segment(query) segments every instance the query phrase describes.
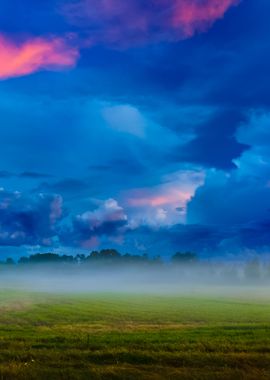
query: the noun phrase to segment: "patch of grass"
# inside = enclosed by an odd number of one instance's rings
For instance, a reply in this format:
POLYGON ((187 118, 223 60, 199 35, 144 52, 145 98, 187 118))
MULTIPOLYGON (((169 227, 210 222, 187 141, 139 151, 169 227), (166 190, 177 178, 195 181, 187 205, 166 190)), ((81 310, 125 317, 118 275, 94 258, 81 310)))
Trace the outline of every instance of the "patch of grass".
POLYGON ((270 302, 266 296, 258 299, 239 296, 184 296, 124 294, 56 295, 51 294, 4 291, 0 291, 0 379, 42 379, 177 379, 198 379, 203 380, 222 379, 270 379, 270 302))

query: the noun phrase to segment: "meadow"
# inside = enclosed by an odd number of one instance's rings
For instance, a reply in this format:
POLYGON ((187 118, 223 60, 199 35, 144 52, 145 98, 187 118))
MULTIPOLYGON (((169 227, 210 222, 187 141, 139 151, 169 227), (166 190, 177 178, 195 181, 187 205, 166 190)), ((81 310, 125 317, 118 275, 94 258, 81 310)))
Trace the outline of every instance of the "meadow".
POLYGON ((187 293, 179 294, 149 294, 96 292, 82 294, 23 291, 2 289, 0 293, 0 378, 4 380, 25 379, 67 380, 82 379, 181 379, 185 380, 270 379, 270 297, 267 290, 256 289, 245 291, 187 293))

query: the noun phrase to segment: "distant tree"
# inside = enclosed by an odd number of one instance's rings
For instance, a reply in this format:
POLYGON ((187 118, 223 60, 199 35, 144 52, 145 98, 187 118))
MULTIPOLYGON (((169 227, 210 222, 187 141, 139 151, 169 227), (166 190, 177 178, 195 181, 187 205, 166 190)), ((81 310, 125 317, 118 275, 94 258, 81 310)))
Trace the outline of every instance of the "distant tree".
POLYGON ((7 264, 5 265, 15 265, 15 261, 11 258, 7 258, 5 263, 7 264))
POLYGON ((173 263, 182 264, 193 264, 197 262, 198 261, 198 257, 196 253, 192 252, 176 252, 172 257, 172 261, 173 263))
POLYGON ((121 255, 117 250, 113 249, 103 249, 105 250, 98 251, 94 251, 90 254, 89 259, 100 260, 117 259, 121 258, 121 255))
POLYGON ((20 264, 25 264, 29 263, 29 258, 28 257, 24 257, 24 256, 20 258, 18 262, 20 264))
POLYGON ((29 258, 29 263, 54 263, 59 262, 61 261, 61 257, 58 254, 50 253, 39 254, 41 253, 33 255, 32 254, 29 258))
POLYGON ((158 263, 162 263, 162 259, 160 255, 156 255, 155 257, 154 255, 153 262, 158 263))
POLYGON ((86 257, 87 262, 88 261, 92 259, 98 259, 99 257, 99 251, 92 251, 89 256, 86 257))
POLYGON ((150 259, 147 254, 139 255, 134 255, 127 253, 125 255, 121 256, 121 261, 122 263, 131 264, 147 264, 155 262, 155 259, 150 259))
POLYGON ((60 260, 59 261, 68 263, 72 263, 75 262, 75 258, 73 256, 69 255, 62 255, 64 256, 60 256, 60 260))
POLYGON ((70 263, 74 262, 74 258, 73 256, 65 255, 62 256, 58 254, 52 253, 37 253, 39 254, 35 254, 28 257, 29 258, 25 257, 20 258, 19 263, 20 264, 33 264, 52 263, 61 263, 59 262, 66 263, 70 263))
POLYGON ((100 252, 100 256, 106 258, 117 258, 121 257, 121 255, 117 250, 113 249, 108 249, 104 250, 101 250, 100 252))

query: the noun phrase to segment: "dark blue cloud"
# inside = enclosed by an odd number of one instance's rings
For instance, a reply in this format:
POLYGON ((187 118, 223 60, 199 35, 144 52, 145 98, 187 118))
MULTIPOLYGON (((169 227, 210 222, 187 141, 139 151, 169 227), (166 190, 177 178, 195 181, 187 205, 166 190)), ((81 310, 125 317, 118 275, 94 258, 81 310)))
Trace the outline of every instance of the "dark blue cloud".
POLYGON ((43 173, 33 172, 25 171, 20 174, 20 177, 24 178, 35 179, 39 179, 50 178, 51 176, 51 175, 43 173))
POLYGON ((244 225, 265 219, 269 215, 270 207, 270 188, 262 181, 251 177, 238 179, 233 176, 228 178, 222 174, 212 174, 205 184, 196 191, 195 195, 188 205, 188 221, 191 223, 197 223, 209 225, 223 225, 227 226, 244 225))
POLYGON ((64 227, 60 235, 61 242, 65 245, 88 249, 93 248, 101 244, 103 241, 107 242, 121 242, 128 223, 128 220, 122 207, 120 207, 116 201, 112 199, 109 199, 99 205, 99 207, 91 211, 84 212, 83 214, 73 216, 71 226, 69 227, 64 227))
POLYGON ((62 198, 57 195, 52 195, 40 194, 36 196, 29 196, 16 192, 9 192, 2 189, 0 191, 0 244, 7 246, 37 245, 46 246, 52 246, 54 242, 54 238, 57 238, 57 226, 63 215, 62 204, 62 198))
POLYGON ((245 116, 234 110, 229 110, 225 111, 219 111, 210 121, 199 126, 196 130, 197 136, 186 144, 179 147, 177 152, 171 156, 177 160, 189 162, 209 167, 222 169, 226 170, 235 168, 236 166, 233 161, 235 159, 241 156, 243 152, 250 147, 246 144, 239 143, 236 139, 235 136, 237 128, 245 121, 245 116))

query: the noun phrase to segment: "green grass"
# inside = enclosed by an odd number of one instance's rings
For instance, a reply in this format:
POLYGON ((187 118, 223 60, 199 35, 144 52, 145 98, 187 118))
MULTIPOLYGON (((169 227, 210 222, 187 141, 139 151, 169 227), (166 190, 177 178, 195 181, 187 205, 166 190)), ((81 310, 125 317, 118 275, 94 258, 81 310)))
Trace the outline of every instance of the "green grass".
POLYGON ((57 379, 69 380, 80 379, 191 379, 219 380, 228 379, 270 379, 270 296, 264 296, 258 288, 250 298, 243 294, 229 295, 172 295, 102 294, 78 295, 55 295, 38 292, 34 293, 11 291, 0 291, 0 379, 50 380, 57 379))

